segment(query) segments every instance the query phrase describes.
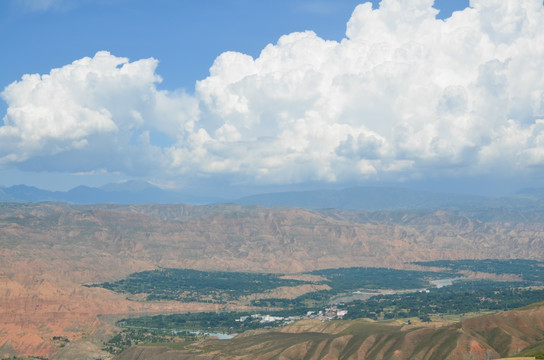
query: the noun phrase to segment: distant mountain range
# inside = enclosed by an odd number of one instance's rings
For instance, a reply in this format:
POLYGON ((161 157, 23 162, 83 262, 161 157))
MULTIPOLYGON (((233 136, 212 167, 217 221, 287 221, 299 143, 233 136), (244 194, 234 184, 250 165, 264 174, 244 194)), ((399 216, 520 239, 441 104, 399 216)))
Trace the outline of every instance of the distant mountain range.
POLYGON ((371 211, 378 210, 423 209, 444 208, 475 205, 490 201, 492 199, 480 196, 439 193, 412 190, 403 188, 375 187, 353 187, 340 190, 324 190, 272 193, 249 196, 236 200, 235 203, 242 205, 287 206, 314 209, 325 209, 329 208, 355 210, 366 210, 371 211))
POLYGON ((413 190, 404 188, 380 187, 353 187, 340 190, 324 190, 272 193, 247 196, 233 202, 240 205, 285 206, 312 209, 333 209, 374 211, 385 210, 449 209, 461 209, 504 208, 525 209, 529 208, 538 209, 544 208, 544 192, 540 189, 525 190, 521 193, 508 197, 499 198, 474 195, 446 193, 413 190))
POLYGON ((152 203, 167 204, 183 203, 194 204, 204 204, 218 201, 214 198, 208 198, 172 191, 162 189, 146 182, 138 181, 128 181, 122 183, 108 184, 98 188, 96 187, 79 186, 68 191, 50 191, 24 185, 19 185, 8 187, 0 188, 0 202, 65 202, 75 204, 94 204, 103 203, 136 204, 152 203))
POLYGON ((354 187, 337 190, 321 190, 280 192, 259 194, 228 200, 162 189, 144 181, 128 181, 122 183, 108 184, 101 187, 80 186, 67 191, 50 191, 24 185, 20 185, 0 188, 0 202, 63 202, 75 204, 97 204, 102 203, 135 204, 155 203, 160 204, 190 204, 197 205, 223 203, 227 202, 242 205, 250 205, 294 207, 310 209, 333 209, 374 211, 385 210, 493 208, 525 208, 544 209, 544 189, 524 189, 514 196, 499 198, 462 194, 442 193, 390 187, 354 187))

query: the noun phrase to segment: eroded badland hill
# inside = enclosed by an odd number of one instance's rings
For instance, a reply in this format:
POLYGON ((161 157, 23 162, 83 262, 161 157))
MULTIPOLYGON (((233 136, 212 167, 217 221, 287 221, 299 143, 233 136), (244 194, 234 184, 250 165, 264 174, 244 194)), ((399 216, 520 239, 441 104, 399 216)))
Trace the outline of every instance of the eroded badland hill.
POLYGON ((104 333, 108 328, 98 315, 156 312, 215 310, 218 305, 174 302, 144 302, 127 300, 125 296, 102 289, 84 287, 85 284, 121 279, 131 273, 160 267, 292 273, 317 269, 356 266, 370 266, 406 268, 411 261, 446 259, 520 258, 544 259, 544 216, 537 213, 524 213, 520 211, 452 212, 439 211, 385 212, 314 211, 291 208, 268 208, 231 205, 204 206, 166 205, 118 205, 72 206, 64 204, 0 204, 0 355, 30 355, 50 357, 58 353, 61 347, 54 339, 60 337, 81 341, 104 333))

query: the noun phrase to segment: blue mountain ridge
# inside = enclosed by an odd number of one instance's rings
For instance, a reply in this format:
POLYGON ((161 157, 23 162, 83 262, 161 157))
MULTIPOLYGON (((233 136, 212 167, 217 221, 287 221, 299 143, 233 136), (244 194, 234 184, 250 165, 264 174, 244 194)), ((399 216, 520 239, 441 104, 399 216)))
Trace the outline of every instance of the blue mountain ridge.
POLYGON ((0 202, 63 202, 75 204, 94 204, 103 203, 136 204, 152 203, 167 204, 183 203, 196 204, 204 204, 212 202, 216 200, 162 189, 147 183, 138 182, 138 184, 131 182, 117 184, 110 184, 99 188, 95 187, 81 186, 76 187, 68 191, 53 191, 45 190, 30 186, 22 185, 0 188, 0 202))
MULTIPOLYGON (((321 190, 281 192, 258 194, 227 201, 239 205, 249 205, 295 207, 310 209, 331 209, 372 211, 389 210, 449 209, 478 208, 526 208, 544 209, 544 199, 542 190, 523 191, 510 197, 497 198, 473 195, 434 192, 391 187, 366 187, 360 186, 337 190, 325 189, 321 190)), ((121 183, 109 184, 99 187, 78 186, 68 191, 49 191, 30 186, 22 185, 0 188, 0 202, 64 202, 74 204, 97 204, 102 203, 135 204, 155 203, 160 204, 189 204, 198 205, 220 203, 226 202, 222 199, 163 189, 142 181, 129 181, 121 183)))

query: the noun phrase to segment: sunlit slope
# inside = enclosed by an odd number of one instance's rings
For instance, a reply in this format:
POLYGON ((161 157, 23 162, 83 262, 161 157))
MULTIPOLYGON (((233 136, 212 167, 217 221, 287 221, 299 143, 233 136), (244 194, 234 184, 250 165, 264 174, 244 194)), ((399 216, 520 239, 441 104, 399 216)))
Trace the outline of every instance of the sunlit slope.
POLYGON ((288 208, 243 207, 234 205, 222 205, 207 207, 195 207, 180 205, 162 205, 76 207, 57 204, 6 206, 0 213, 0 238, 4 255, 11 261, 24 259, 39 263, 41 267, 86 281, 100 281, 123 277, 130 273, 159 266, 183 268, 285 272, 298 272, 324 268, 355 266, 377 266, 402 267, 406 262, 442 259, 493 258, 544 258, 544 217, 524 222, 512 222, 511 217, 483 221, 475 214, 456 213, 440 211, 366 213, 362 212, 316 211, 288 208))
POLYGON ((312 320, 298 322, 279 331, 272 331, 244 334, 228 341, 209 340, 194 347, 183 350, 138 347, 130 348, 119 356, 119 360, 139 359, 144 353, 146 359, 189 359, 192 355, 196 359, 362 359, 366 360, 383 359, 459 360, 466 359, 482 360, 516 355, 525 349, 542 342, 544 338, 544 305, 540 304, 527 309, 511 311, 492 315, 482 316, 453 324, 423 324, 405 325, 396 322, 380 323, 363 320, 323 323, 312 320))

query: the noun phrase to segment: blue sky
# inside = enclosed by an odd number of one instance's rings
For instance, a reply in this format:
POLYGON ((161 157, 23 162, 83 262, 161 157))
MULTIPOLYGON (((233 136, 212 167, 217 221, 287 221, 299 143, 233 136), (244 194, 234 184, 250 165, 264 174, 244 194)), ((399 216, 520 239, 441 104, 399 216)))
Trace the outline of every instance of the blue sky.
POLYGON ((60 0, 8 0, 0 2, 1 63, 0 89, 4 89, 0 109, 4 122, 0 129, 0 187, 23 183, 50 189, 67 189, 80 184, 97 186, 109 182, 140 178, 165 187, 188 189, 199 187, 297 188, 368 184, 411 185, 443 190, 459 183, 457 191, 479 191, 483 188, 508 191, 521 186, 538 186, 542 177, 544 142, 540 140, 544 105, 542 73, 538 70, 542 57, 542 1, 486 1, 452 1, 413 0, 386 0, 366 8, 357 1, 247 0, 196 1, 60 0))
MULTIPOLYGON (((102 50, 133 59, 153 57, 160 60, 158 72, 164 77, 161 87, 173 90, 181 88, 193 91, 195 81, 207 77, 209 68, 217 56, 225 51, 239 51, 256 57, 266 44, 276 42, 280 36, 297 31, 313 30, 321 37, 332 40, 341 40, 345 35, 346 23, 354 9, 361 1, 352 0, 332 1, 270 0, 204 0, 160 0, 154 1, 136 0, 7 0, 0 2, 0 30, 5 34, 12 34, 1 39, 2 47, 7 50, 1 60, 5 70, 0 73, 0 83, 3 87, 29 73, 48 73, 52 68, 59 67, 86 56, 91 56, 102 50)), ((440 0, 434 6, 441 9, 440 18, 449 16, 452 11, 468 7, 468 0, 440 0)), ((378 7, 379 1, 375 0, 373 5, 378 7)))

